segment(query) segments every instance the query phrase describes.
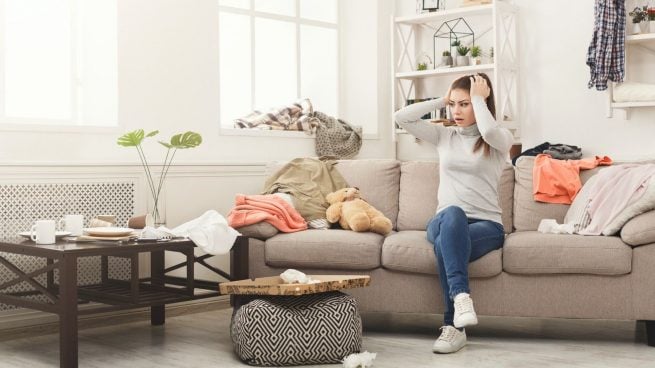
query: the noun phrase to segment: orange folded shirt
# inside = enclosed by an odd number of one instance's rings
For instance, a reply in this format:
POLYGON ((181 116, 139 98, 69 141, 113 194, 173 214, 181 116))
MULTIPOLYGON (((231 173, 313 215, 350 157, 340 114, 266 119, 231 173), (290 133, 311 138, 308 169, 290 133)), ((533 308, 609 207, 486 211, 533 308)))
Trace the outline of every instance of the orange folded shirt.
POLYGON ((264 221, 269 223, 282 232, 294 232, 307 229, 307 224, 295 208, 283 199, 275 195, 249 195, 237 194, 235 200, 235 206, 228 215, 228 222, 231 227, 237 228, 264 221))
POLYGON ((611 165, 613 161, 609 156, 598 156, 577 160, 563 160, 553 159, 549 154, 540 154, 536 156, 533 168, 533 190, 534 200, 548 203, 571 204, 577 194, 582 186, 579 175, 580 170, 592 169, 600 165, 611 165))

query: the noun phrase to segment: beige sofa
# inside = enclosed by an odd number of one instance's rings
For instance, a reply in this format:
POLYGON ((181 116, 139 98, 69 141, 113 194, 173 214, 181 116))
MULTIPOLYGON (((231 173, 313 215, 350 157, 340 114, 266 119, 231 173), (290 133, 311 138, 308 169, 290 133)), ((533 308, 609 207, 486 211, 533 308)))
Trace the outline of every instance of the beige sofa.
MULTIPOLYGON (((521 157, 516 168, 508 165, 501 178, 499 196, 507 238, 503 248, 492 252, 469 265, 470 285, 477 312, 481 315, 535 317, 646 320, 649 345, 655 346, 655 210, 637 217, 625 225, 619 237, 542 234, 536 231, 541 218, 552 218, 561 223, 568 209, 567 205, 537 203, 532 198, 532 171, 533 157, 521 157)), ((360 188, 364 198, 390 218, 395 231, 385 237, 372 233, 359 233, 341 230, 308 230, 290 234, 277 233, 266 223, 240 229, 249 238, 249 268, 251 277, 278 275, 289 267, 311 274, 366 274, 371 276, 371 286, 348 291, 357 298, 361 311, 385 312, 444 313, 435 256, 431 244, 426 240, 425 229, 437 206, 438 162, 401 162, 393 160, 353 160, 340 162, 337 167, 349 184, 360 188)), ((583 182, 600 169, 582 171, 583 182)))

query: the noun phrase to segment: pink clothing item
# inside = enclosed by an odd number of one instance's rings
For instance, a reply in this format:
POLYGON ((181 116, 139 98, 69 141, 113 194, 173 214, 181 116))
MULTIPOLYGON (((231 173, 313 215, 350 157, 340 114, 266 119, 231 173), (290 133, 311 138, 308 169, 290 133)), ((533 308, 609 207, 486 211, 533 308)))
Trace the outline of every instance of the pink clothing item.
POLYGON ((231 227, 237 228, 253 224, 264 221, 269 223, 282 232, 294 232, 307 229, 307 224, 295 208, 283 199, 278 196, 272 194, 264 195, 249 195, 237 194, 235 200, 235 206, 228 215, 228 222, 231 227))
POLYGON ((592 220, 587 227, 578 232, 579 234, 586 235, 600 235, 605 228, 631 203, 638 199, 643 193, 644 184, 655 175, 655 164, 623 164, 602 170, 598 173, 599 177, 595 181, 593 187, 589 188, 590 194, 590 200, 588 212, 592 220))
POLYGON ((563 160, 553 159, 549 154, 540 154, 536 156, 533 168, 533 193, 535 201, 550 203, 567 204, 571 204, 573 200, 581 188, 582 184, 579 177, 580 170, 585 169, 592 169, 599 165, 612 165, 612 159, 607 156, 598 156, 577 160, 563 160))

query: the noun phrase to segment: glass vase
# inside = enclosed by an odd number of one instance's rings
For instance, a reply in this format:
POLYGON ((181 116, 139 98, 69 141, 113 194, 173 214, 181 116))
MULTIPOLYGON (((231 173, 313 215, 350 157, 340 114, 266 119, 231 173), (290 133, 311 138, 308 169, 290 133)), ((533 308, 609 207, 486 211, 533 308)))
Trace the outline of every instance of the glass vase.
POLYGON ((148 214, 150 214, 152 225, 148 225, 157 228, 161 226, 166 226, 166 208, 163 202, 163 198, 161 195, 156 202, 152 197, 148 205, 148 214))

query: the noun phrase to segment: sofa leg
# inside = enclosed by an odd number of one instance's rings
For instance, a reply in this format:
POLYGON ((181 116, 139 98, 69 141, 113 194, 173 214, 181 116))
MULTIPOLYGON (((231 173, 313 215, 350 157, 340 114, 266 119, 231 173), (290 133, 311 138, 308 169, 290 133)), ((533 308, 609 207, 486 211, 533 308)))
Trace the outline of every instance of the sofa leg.
POLYGON ((646 320, 645 322, 646 326, 647 340, 647 344, 650 346, 655 347, 655 320, 646 320))

